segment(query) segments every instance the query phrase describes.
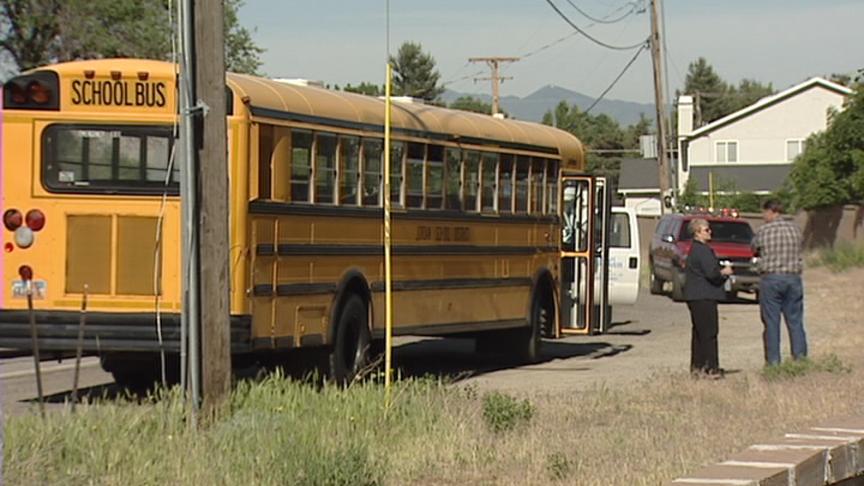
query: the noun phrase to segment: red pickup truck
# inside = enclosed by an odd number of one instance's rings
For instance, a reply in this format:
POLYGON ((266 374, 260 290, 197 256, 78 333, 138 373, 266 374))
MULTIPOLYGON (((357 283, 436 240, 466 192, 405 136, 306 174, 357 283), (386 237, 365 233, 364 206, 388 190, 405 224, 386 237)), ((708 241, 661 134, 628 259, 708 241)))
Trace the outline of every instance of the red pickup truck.
POLYGON ((712 230, 712 239, 709 244, 721 262, 727 261, 732 265, 734 272, 731 289, 727 290, 727 300, 735 300, 739 291, 749 292, 758 295, 758 278, 753 251, 750 245, 754 232, 747 221, 732 216, 697 213, 693 214, 668 214, 662 217, 652 238, 649 249, 649 260, 651 282, 650 289, 652 294, 662 294, 668 281, 671 285, 671 297, 677 301, 683 300, 684 270, 688 253, 692 244, 692 236, 688 229, 688 223, 695 218, 706 219, 712 230))

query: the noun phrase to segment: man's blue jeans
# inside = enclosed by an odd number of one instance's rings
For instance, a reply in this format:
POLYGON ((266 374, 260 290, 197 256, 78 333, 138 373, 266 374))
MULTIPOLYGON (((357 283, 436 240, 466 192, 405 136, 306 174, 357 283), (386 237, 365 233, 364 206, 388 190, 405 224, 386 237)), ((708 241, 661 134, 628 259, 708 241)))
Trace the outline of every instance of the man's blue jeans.
POLYGON ((803 287, 800 275, 796 274, 766 274, 760 278, 760 302, 761 318, 764 326, 763 339, 766 364, 771 365, 779 364, 781 360, 780 343, 780 316, 784 316, 790 340, 792 357, 796 359, 807 358, 807 344, 803 321, 803 287))

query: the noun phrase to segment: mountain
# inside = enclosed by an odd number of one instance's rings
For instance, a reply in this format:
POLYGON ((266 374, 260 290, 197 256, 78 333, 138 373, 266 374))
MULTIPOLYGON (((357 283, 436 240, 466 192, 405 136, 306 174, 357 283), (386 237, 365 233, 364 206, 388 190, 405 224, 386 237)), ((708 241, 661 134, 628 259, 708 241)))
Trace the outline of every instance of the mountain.
MULTIPOLYGON (((500 101, 502 109, 516 119, 539 122, 547 111, 552 110, 562 101, 578 106, 581 110, 585 110, 594 102, 594 98, 582 94, 559 86, 548 85, 523 98, 515 96, 503 96, 500 101)), ((623 128, 639 121, 640 113, 651 119, 655 117, 654 105, 611 99, 603 99, 592 109, 591 114, 604 113, 618 121, 623 128)), ((445 90, 441 98, 449 104, 461 96, 470 96, 491 103, 491 96, 483 94, 462 93, 449 90, 445 90)))

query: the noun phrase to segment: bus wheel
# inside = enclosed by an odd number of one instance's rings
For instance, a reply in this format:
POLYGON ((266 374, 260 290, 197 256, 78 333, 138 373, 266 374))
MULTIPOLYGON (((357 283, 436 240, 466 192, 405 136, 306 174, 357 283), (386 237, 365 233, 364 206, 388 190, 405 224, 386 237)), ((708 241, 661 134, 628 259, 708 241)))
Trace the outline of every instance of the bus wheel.
POLYGON ((367 313, 366 306, 361 298, 355 294, 347 299, 342 309, 335 330, 335 337, 329 357, 329 367, 331 378, 340 385, 348 385, 368 364, 371 338, 367 322, 367 313))
POLYGON ((554 320, 554 305, 551 298, 543 292, 537 292, 532 300, 531 312, 528 329, 523 331, 523 335, 522 352, 520 357, 523 362, 530 363, 536 363, 541 357, 542 340, 541 338, 544 333, 550 333, 554 320))

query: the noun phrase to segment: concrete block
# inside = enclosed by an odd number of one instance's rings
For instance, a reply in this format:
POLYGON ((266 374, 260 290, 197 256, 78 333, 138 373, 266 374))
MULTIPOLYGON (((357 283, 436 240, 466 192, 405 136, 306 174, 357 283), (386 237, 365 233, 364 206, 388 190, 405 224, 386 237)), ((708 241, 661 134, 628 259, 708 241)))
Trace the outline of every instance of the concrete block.
POLYGON ((828 453, 826 449, 761 450, 748 449, 731 456, 728 460, 721 463, 728 465, 742 465, 747 464, 782 467, 788 467, 790 471, 790 484, 802 485, 822 485, 827 474, 828 453))
POLYGON ((676 486, 705 484, 729 486, 789 486, 789 469, 785 467, 759 467, 726 465, 718 464, 704 467, 681 478, 677 479, 668 484, 676 486))

